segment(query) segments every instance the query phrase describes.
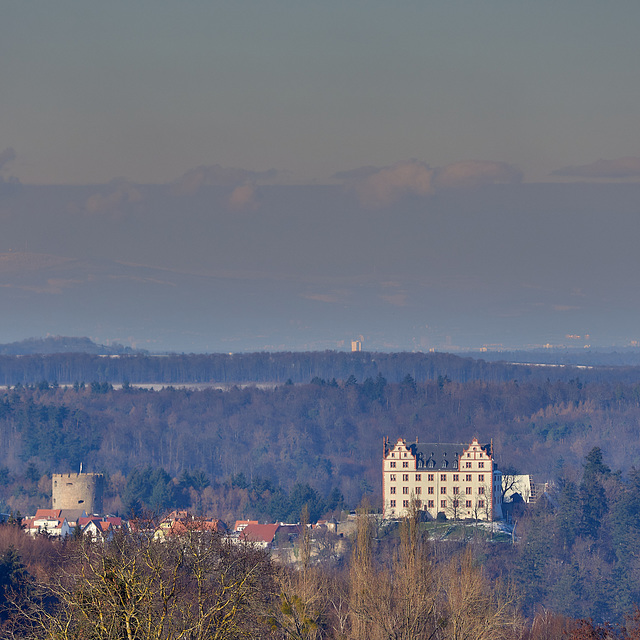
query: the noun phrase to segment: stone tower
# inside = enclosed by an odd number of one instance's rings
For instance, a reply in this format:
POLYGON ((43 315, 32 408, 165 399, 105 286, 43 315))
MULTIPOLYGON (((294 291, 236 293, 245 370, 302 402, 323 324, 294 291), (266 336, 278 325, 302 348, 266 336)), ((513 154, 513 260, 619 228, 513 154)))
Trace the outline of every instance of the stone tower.
POLYGON ((102 513, 103 503, 104 475, 96 473, 71 473, 67 474, 52 474, 52 509, 84 509, 87 514, 102 513))

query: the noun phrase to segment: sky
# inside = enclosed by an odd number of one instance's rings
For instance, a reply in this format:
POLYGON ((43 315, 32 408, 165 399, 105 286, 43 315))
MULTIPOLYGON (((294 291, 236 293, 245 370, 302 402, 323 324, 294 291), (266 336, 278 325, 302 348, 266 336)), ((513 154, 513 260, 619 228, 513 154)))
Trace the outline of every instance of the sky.
POLYGON ((636 239, 640 230, 640 70, 637 41, 638 2, 550 1, 347 2, 299 3, 282 0, 174 3, 161 0, 99 3, 33 0, 3 5, 0 23, 0 315, 0 343, 41 335, 81 335, 158 350, 217 351, 347 348, 356 336, 371 350, 523 347, 544 344, 626 346, 639 339, 636 239))

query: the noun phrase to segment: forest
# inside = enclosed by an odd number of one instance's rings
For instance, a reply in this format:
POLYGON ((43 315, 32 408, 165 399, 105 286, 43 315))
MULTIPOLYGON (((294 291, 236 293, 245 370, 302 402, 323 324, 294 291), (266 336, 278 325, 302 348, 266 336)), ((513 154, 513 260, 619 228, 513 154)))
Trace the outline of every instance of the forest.
POLYGON ((115 514, 156 513, 179 507, 234 523, 237 518, 297 522, 305 505, 312 521, 322 516, 337 516, 367 500, 375 510, 380 509, 382 436, 440 442, 492 441, 500 469, 533 474, 537 481, 550 483, 550 500, 516 509, 515 545, 479 540, 473 543, 474 558, 480 561, 488 579, 505 581, 518 590, 518 610, 531 620, 541 606, 560 615, 621 623, 640 599, 640 567, 633 550, 640 546, 640 444, 637 437, 640 415, 640 383, 583 378, 581 374, 564 380, 454 381, 446 372, 432 381, 419 382, 408 372, 392 383, 380 374, 362 379, 351 373, 344 379, 313 377, 308 382, 198 390, 168 386, 155 390, 96 381, 63 386, 53 381, 14 385, 0 392, 0 511, 24 516, 51 504, 51 474, 83 469, 106 474, 105 510, 115 514))
MULTIPOLYGON (((640 367, 636 366, 635 351, 623 354, 580 353, 548 350, 526 354, 521 352, 501 354, 501 362, 437 352, 431 353, 410 352, 392 353, 327 351, 321 352, 273 352, 210 354, 151 354, 112 347, 97 348, 97 344, 89 351, 61 353, 47 350, 87 347, 84 340, 68 343, 62 339, 45 344, 47 351, 33 354, 28 344, 19 343, 25 353, 11 356, 11 348, 0 349, 0 385, 7 386, 40 384, 43 380, 69 386, 82 381, 114 384, 197 385, 227 388, 232 385, 257 384, 272 386, 288 383, 303 384, 315 379, 346 380, 353 375, 359 382, 380 375, 391 383, 400 383, 408 374, 417 382, 436 382, 439 377, 462 383, 477 381, 496 383, 517 380, 521 382, 567 381, 578 376, 586 382, 632 383, 640 379, 640 367), (517 358, 518 365, 503 359, 508 357, 517 358), (621 361, 625 366, 613 366, 621 361), (594 367, 590 362, 601 363, 594 367)), ((496 354, 487 353, 487 358, 496 359, 496 354)))

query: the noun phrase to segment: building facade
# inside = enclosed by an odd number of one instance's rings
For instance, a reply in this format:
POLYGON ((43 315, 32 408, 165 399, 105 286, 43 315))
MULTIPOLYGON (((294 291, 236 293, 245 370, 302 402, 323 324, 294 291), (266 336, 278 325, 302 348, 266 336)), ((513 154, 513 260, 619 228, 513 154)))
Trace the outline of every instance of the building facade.
POLYGON ((102 513, 103 507, 103 500, 104 478, 103 474, 93 473, 69 473, 65 474, 52 474, 52 509, 83 509, 87 514, 102 513))
POLYGON ((418 443, 408 443, 400 437, 393 446, 385 437, 383 441, 383 514, 385 518, 397 518, 407 516, 412 499, 416 501, 416 505, 434 518, 440 513, 453 520, 471 519, 491 521, 502 517, 502 476, 494 460, 492 444, 480 444, 475 437, 470 444, 418 443))

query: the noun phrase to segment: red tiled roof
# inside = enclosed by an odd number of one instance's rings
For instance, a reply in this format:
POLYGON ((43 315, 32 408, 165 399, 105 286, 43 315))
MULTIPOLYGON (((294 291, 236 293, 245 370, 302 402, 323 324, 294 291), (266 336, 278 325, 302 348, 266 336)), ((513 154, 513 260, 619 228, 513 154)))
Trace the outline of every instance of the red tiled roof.
POLYGON ((239 531, 245 528, 246 526, 254 524, 258 524, 258 521, 248 520, 237 520, 234 527, 234 531, 239 531))
POLYGON ((185 521, 176 519, 171 524, 169 528, 169 533, 172 535, 181 535, 186 533, 189 531, 219 531, 224 530, 224 525, 218 519, 206 520, 197 520, 185 521))
POLYGON ((276 533, 280 526, 279 522, 274 524, 251 524, 247 525, 240 534, 240 539, 250 542, 263 542, 269 544, 273 541, 276 533))
POLYGON ((113 527, 117 528, 121 528, 122 526, 122 518, 113 516, 109 516, 105 518, 105 521, 110 523, 113 527))
POLYGON ((37 509, 35 516, 36 519, 47 518, 56 519, 60 518, 61 513, 62 509, 37 509))
POLYGON ((100 523, 100 518, 94 517, 80 517, 77 522, 79 526, 83 528, 89 524, 89 523, 94 522, 98 525, 99 521, 100 523))

